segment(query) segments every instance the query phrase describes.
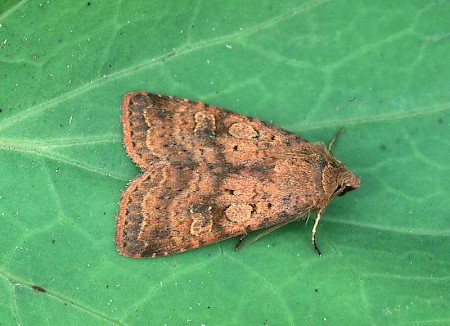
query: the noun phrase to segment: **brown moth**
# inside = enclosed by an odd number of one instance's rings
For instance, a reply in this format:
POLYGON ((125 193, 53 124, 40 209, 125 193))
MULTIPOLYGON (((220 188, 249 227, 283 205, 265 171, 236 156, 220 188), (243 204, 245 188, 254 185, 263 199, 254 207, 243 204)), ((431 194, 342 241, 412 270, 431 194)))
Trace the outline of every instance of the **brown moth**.
POLYGON ((251 231, 264 228, 269 228, 250 242, 281 226, 308 216, 313 211, 318 211, 312 231, 312 246, 320 254, 315 242, 316 229, 320 219, 331 199, 359 187, 359 179, 329 152, 335 139, 330 144, 328 149, 321 143, 311 143, 296 135, 256 119, 202 103, 140 91, 125 94, 122 105, 122 118, 125 148, 128 154, 144 173, 131 182, 122 196, 117 221, 116 243, 120 254, 131 257, 154 257, 178 253, 236 236, 243 237, 251 231))

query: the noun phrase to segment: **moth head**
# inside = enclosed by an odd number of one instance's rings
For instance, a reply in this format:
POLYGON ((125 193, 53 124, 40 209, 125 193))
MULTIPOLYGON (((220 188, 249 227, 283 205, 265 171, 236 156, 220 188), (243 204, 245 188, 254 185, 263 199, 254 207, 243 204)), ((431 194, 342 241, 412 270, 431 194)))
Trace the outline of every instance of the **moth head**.
POLYGON ((324 168, 322 172, 322 185, 324 190, 327 197, 330 198, 337 196, 341 196, 350 191, 359 188, 360 182, 359 177, 354 174, 343 164, 339 161, 333 158, 333 160, 327 164, 324 168))

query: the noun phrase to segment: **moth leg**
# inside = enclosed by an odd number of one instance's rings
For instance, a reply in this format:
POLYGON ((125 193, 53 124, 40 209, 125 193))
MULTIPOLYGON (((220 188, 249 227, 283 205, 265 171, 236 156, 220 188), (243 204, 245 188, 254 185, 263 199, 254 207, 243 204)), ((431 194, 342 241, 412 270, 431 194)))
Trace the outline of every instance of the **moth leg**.
POLYGON ((291 219, 277 225, 272 226, 271 228, 267 229, 260 233, 244 244, 242 246, 241 244, 244 239, 247 235, 241 236, 238 243, 235 248, 235 252, 236 251, 240 250, 248 246, 259 239, 268 234, 298 219, 298 217, 291 219))
POLYGON ((309 221, 311 215, 309 212, 308 215, 305 220, 305 225, 307 225, 309 221))
POLYGON ((240 234, 238 241, 235 246, 234 250, 237 251, 241 249, 240 244, 241 246, 241 244, 247 236, 249 234, 242 234, 241 236, 240 234))
POLYGON ((317 227, 319 223, 321 217, 324 212, 326 207, 323 207, 318 211, 312 231, 312 238, 311 238, 313 249, 317 252, 320 257, 321 255, 321 253, 316 244, 316 235, 317 227))
POLYGON ((340 128, 335 135, 331 141, 328 146, 328 149, 330 152, 334 144, 339 137, 342 133, 344 130, 344 128, 340 128))

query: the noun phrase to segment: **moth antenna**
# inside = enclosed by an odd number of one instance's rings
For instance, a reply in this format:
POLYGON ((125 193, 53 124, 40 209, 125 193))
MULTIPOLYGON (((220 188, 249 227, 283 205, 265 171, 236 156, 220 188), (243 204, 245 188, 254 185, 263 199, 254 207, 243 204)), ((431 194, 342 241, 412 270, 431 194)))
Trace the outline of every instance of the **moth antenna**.
POLYGON ((321 253, 316 244, 316 235, 317 227, 319 223, 320 219, 322 215, 325 210, 325 206, 324 208, 322 208, 318 211, 312 231, 312 237, 311 239, 314 250, 318 253, 319 256, 321 256, 321 253))
POLYGON ((328 149, 330 152, 334 144, 339 137, 342 133, 344 130, 344 128, 340 128, 337 132, 334 137, 331 141, 328 146, 328 149))
POLYGON ((240 245, 244 240, 247 236, 249 234, 245 233, 247 234, 243 234, 240 236, 239 237, 238 241, 235 246, 234 250, 237 251, 243 248, 240 248, 240 245))

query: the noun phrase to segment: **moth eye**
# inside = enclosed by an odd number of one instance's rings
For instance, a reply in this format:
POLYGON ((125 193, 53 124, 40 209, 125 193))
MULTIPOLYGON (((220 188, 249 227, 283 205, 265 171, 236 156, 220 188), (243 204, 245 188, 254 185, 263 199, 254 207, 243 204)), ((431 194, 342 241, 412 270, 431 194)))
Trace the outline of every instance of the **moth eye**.
POLYGON ((350 184, 346 184, 343 188, 342 185, 339 185, 335 192, 335 194, 338 194, 338 196, 342 196, 348 192, 352 190, 354 190, 354 186, 353 188, 350 184))

